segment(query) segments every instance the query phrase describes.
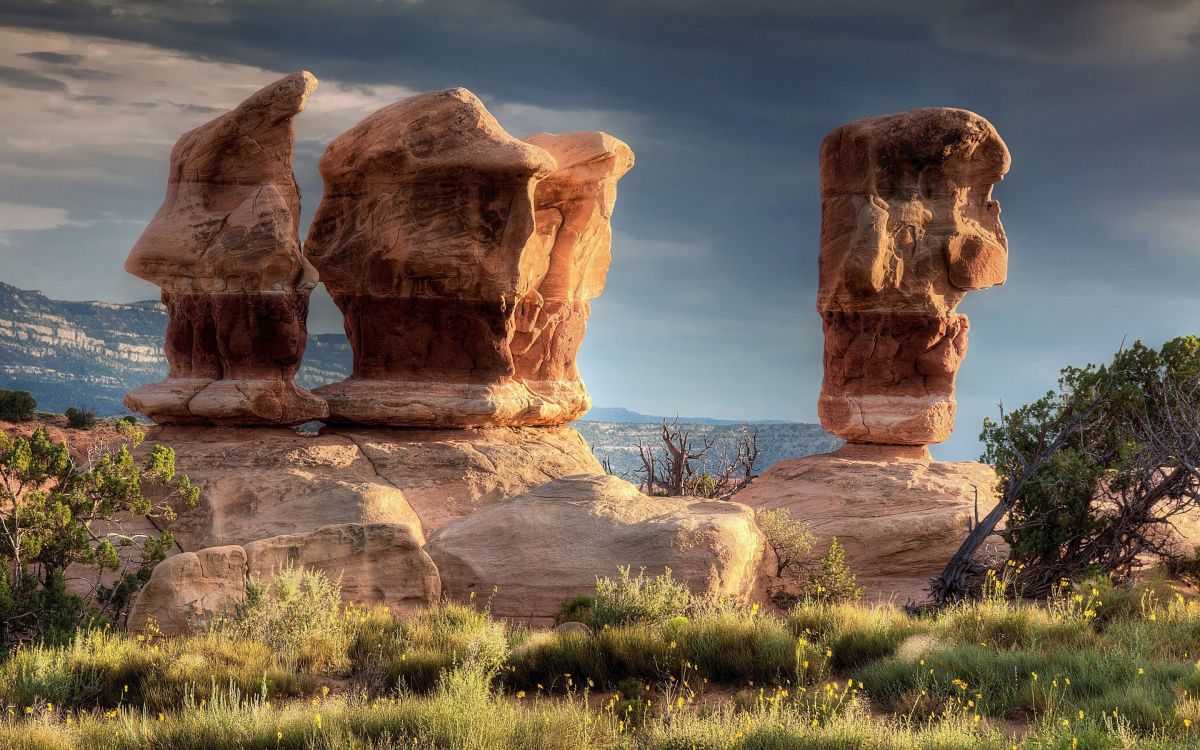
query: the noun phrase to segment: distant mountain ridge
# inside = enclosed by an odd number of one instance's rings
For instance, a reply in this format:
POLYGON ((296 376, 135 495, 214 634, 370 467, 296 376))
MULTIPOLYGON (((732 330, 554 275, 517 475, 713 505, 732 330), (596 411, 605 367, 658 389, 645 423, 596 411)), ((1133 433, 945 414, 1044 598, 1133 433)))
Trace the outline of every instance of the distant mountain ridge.
POLYGON ((734 420, 705 417, 667 417, 643 414, 621 407, 604 407, 594 406, 578 421, 641 424, 659 424, 663 421, 677 421, 682 424, 723 425, 752 424, 793 424, 792 420, 734 420))

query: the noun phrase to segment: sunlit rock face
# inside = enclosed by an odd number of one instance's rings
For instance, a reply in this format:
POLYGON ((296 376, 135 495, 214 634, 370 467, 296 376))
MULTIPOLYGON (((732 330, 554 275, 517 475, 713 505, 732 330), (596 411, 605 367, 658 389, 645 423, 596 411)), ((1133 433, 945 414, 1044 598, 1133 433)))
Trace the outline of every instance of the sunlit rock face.
POLYGON ((325 403, 293 383, 307 340, 306 320, 309 295, 316 282, 316 271, 301 255, 298 231, 300 196, 292 170, 293 121, 318 83, 311 74, 299 71, 258 90, 235 109, 182 136, 172 151, 166 199, 125 262, 126 271, 159 285, 170 317, 164 350, 171 370, 165 380, 136 389, 127 396, 125 405, 161 423, 243 425, 298 424, 327 415, 325 403))
POLYGON ((943 442, 950 436, 955 418, 954 379, 967 347, 968 319, 954 310, 967 292, 1004 283, 1007 270, 1007 242, 991 188, 1007 173, 1011 158, 1003 141, 985 118, 961 109, 929 108, 854 122, 829 133, 821 146, 822 223, 818 309, 823 318, 825 337, 825 373, 818 410, 824 428, 852 442, 915 445, 943 442))
POLYGON ((578 419, 592 404, 575 364, 590 314, 590 300, 602 293, 611 259, 611 219, 616 200, 617 181, 634 166, 634 153, 625 143, 603 132, 575 132, 558 135, 541 132, 524 140, 547 151, 557 161, 557 169, 538 184, 535 193, 536 242, 549 246, 549 263, 536 288, 523 298, 516 315, 516 331, 512 343, 516 372, 530 389, 559 409, 547 423, 560 424, 578 419))
POLYGON ((410 97, 378 111, 333 141, 319 163, 326 189, 304 248, 341 310, 354 354, 353 377, 318 390, 330 405, 332 422, 447 427, 511 425, 551 419, 557 408, 536 395, 516 377, 511 347, 516 306, 546 272, 550 245, 538 240, 534 216, 535 185, 558 166, 548 152, 510 136, 472 93, 460 88, 410 97))

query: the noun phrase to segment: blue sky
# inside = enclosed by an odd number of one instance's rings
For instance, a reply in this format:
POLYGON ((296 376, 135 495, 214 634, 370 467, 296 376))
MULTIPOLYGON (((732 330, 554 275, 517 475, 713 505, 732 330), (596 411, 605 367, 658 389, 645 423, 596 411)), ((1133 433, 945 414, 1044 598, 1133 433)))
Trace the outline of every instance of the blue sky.
MULTIPOLYGON (((1013 151, 1013 171, 995 190, 1011 245, 1009 283, 969 295, 960 309, 972 318, 970 351, 958 379, 959 420, 952 441, 933 450, 941 458, 975 458, 980 421, 1000 403, 1021 404, 1052 386, 1059 366, 1107 358, 1125 339, 1152 342, 1200 330, 1200 74, 1200 0, 1090 0, 890 3, 852 0, 832 3, 684 0, 615 0, 611 2, 223 0, 0 2, 0 280, 66 299, 134 300, 155 297, 156 289, 122 273, 121 262, 162 199, 169 149, 177 137, 281 74, 307 68, 323 81, 298 121, 297 168, 307 221, 321 195, 315 160, 331 138, 375 109, 411 93, 462 85, 477 93, 512 134, 602 128, 631 144, 638 164, 620 185, 612 269, 604 296, 598 299, 579 363, 596 402, 652 413, 814 421, 821 371, 821 331, 814 305, 819 221, 816 156, 822 135, 852 119, 926 106, 961 106, 989 117, 1013 151)), ((309 322, 316 332, 339 329, 337 310, 322 299, 309 322)))

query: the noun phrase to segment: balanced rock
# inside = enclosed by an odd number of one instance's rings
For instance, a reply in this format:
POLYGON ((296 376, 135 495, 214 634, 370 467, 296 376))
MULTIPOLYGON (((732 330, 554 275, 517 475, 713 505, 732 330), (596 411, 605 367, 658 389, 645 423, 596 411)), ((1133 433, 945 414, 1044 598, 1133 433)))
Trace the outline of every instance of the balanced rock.
POLYGON ((537 235, 550 244, 549 265, 533 291, 524 297, 517 311, 516 330, 512 343, 517 376, 534 392, 559 408, 548 423, 561 424, 580 418, 592 405, 575 363, 590 314, 590 300, 602 293, 611 259, 611 217, 615 205, 617 181, 634 165, 633 151, 621 141, 603 132, 574 132, 560 135, 539 133, 524 140, 545 150, 556 160, 559 168, 536 185, 535 197, 537 235))
POLYGON ((536 233, 533 196, 537 183, 556 169, 556 161, 544 150, 510 136, 471 92, 460 88, 410 97, 374 113, 333 141, 319 162, 326 189, 305 244, 305 253, 317 269, 343 315, 354 358, 352 377, 317 390, 328 401, 332 422, 404 426, 457 427, 541 423, 554 418, 559 408, 541 398, 516 378, 511 346, 517 304, 547 271, 550 244, 536 233))
POLYGON ((245 547, 248 574, 252 579, 269 580, 285 566, 321 571, 331 580, 339 580, 343 601, 363 605, 384 605, 397 614, 425 609, 437 603, 441 593, 438 571, 422 547, 422 539, 412 526, 404 524, 376 523, 372 524, 341 524, 322 527, 310 532, 278 536, 249 543, 245 547))
POLYGON ((202 631, 213 618, 232 614, 244 600, 247 565, 246 551, 241 546, 222 546, 173 555, 158 564, 133 603, 128 620, 129 629, 139 631, 149 629, 151 622, 163 635, 175 635, 202 631))
POLYGON ((851 442, 920 445, 945 441, 954 427, 954 378, 967 348, 967 317, 954 311, 966 292, 1001 284, 1007 276, 1007 243, 991 188, 1007 171, 1011 160, 1003 140, 983 117, 961 109, 929 108, 849 123, 828 134, 821 147, 822 224, 818 304, 825 330, 825 374, 818 406, 823 427, 851 442))
POLYGON ((648 497, 628 482, 603 474, 565 477, 502 503, 488 506, 433 533, 426 548, 440 572, 443 587, 448 597, 461 600, 473 595, 489 601, 496 616, 542 623, 554 617, 562 603, 572 596, 593 591, 597 577, 615 577, 622 565, 654 575, 667 569, 696 594, 746 599, 753 586, 764 545, 750 509, 740 504, 687 497, 673 498, 648 497))
POLYGON ((581 473, 600 473, 603 469, 580 434, 569 428, 499 428, 484 430, 402 430, 386 429, 324 430, 319 436, 305 435, 286 429, 163 427, 150 430, 141 452, 161 443, 175 450, 177 470, 201 487, 201 502, 194 508, 180 507, 170 528, 182 550, 193 550, 227 544, 245 545, 259 539, 311 531, 332 524, 409 524, 421 538, 447 522, 477 509, 523 493, 551 479, 581 473))
MULTIPOLYGON (((903 604, 908 599, 920 599, 930 579, 939 573, 964 539, 977 507, 980 518, 997 503, 995 471, 989 466, 973 462, 941 462, 931 460, 924 447, 847 445, 835 452, 790 459, 775 464, 734 497, 736 501, 758 509, 788 508, 794 518, 806 520, 823 546, 834 536, 845 546, 847 559, 870 598, 891 599, 903 604)), ((1004 545, 995 541, 988 549, 998 553, 1004 545)))
POLYGON ((306 321, 309 295, 317 280, 315 269, 301 256, 298 232, 300 196, 292 170, 293 119, 317 84, 307 71, 289 75, 255 93, 235 109, 183 135, 172 151, 166 199, 125 261, 126 271, 159 285, 169 318, 165 347, 170 373, 165 380, 138 388, 127 395, 125 405, 163 424, 293 425, 327 416, 325 403, 293 383, 307 340, 306 321))

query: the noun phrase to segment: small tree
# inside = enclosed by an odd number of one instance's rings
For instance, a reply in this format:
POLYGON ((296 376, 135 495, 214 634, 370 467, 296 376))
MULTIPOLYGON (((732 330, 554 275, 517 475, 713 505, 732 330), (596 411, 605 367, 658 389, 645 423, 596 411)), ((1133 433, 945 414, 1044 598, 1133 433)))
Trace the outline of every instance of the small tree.
POLYGON ((0 420, 12 422, 22 422, 31 421, 34 417, 37 405, 36 400, 28 391, 8 390, 0 390, 0 420))
POLYGON ((27 438, 0 432, 0 644, 36 639, 61 640, 85 620, 99 618, 121 623, 132 598, 173 543, 171 533, 148 534, 125 531, 129 518, 173 520, 172 502, 179 501, 192 507, 198 500, 199 490, 184 477, 176 477, 173 450, 157 444, 139 464, 130 451, 142 442, 143 434, 135 426, 118 422, 122 440, 118 445, 93 448, 81 463, 74 460, 66 443, 54 443, 43 427, 27 438), (82 597, 66 591, 68 567, 82 575, 90 590, 82 597), (143 493, 143 482, 164 487, 166 496, 156 502, 143 493))
POLYGON ((788 577, 800 581, 806 571, 806 565, 812 552, 814 539, 809 526, 805 521, 793 518, 788 508, 778 508, 769 510, 759 510, 756 514, 756 521, 765 538, 766 543, 775 556, 775 576, 779 578, 788 577))
POLYGON ((846 560, 844 547, 833 537, 826 553, 821 559, 817 570, 809 581, 809 596, 819 601, 831 603, 856 601, 861 598, 864 589, 858 586, 856 576, 850 568, 846 560))

